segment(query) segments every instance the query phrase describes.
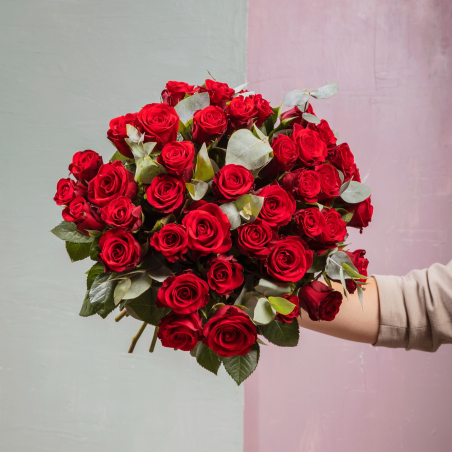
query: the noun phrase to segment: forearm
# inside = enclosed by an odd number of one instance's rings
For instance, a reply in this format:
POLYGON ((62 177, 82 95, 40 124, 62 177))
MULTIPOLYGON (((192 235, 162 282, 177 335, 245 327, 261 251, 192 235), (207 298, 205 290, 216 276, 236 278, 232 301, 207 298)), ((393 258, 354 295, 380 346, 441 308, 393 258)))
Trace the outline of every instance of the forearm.
MULTIPOLYGON (((344 295, 342 304, 339 312, 334 320, 330 322, 326 321, 312 321, 304 310, 300 309, 301 313, 299 320, 299 326, 315 331, 351 341, 373 344, 376 342, 379 330, 379 301, 378 290, 376 281, 371 277, 365 287, 363 307, 362 308, 357 292, 349 295, 347 300, 344 295)), ((335 290, 343 293, 341 284, 332 283, 335 290)))

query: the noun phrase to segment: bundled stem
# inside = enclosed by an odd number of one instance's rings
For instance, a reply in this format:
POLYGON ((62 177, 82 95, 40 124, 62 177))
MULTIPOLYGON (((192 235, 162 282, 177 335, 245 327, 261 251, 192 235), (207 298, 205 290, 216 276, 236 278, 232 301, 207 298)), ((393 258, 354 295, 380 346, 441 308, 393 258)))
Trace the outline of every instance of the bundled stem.
POLYGON ((124 309, 115 319, 116 322, 119 322, 123 317, 128 316, 127 311, 124 309))
POLYGON ((128 353, 133 353, 135 346, 142 334, 148 323, 144 322, 143 323, 135 336, 133 337, 132 342, 128 351, 128 353))
POLYGON ((154 333, 150 347, 149 351, 151 354, 154 350, 156 344, 158 331, 159 331, 159 327, 157 326, 156 325, 154 332, 154 333))

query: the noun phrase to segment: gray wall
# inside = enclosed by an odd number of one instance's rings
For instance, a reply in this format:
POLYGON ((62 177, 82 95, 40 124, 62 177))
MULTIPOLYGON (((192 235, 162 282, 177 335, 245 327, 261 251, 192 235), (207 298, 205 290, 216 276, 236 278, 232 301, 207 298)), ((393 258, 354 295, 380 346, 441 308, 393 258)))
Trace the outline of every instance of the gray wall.
POLYGON ((64 244, 48 232, 60 220, 61 210, 52 201, 57 180, 67 175, 67 167, 74 152, 90 148, 109 158, 113 149, 105 137, 110 119, 159 99, 159 93, 168 79, 199 83, 207 76, 206 68, 217 78, 235 86, 245 81, 247 0, 210 1, 142 0, 130 2, 113 0, 91 1, 0 0, 0 33, 0 129, 1 133, 0 198, 1 305, 0 318, 0 450, 7 452, 59 451, 203 451, 242 451, 243 392, 224 372, 217 378, 200 368, 187 354, 157 347, 154 356, 147 353, 153 331, 146 329, 132 356, 126 353, 131 339, 140 324, 130 318, 115 324, 113 317, 103 320, 99 317, 84 319, 78 315, 84 293, 85 273, 90 264, 86 260, 72 265, 65 253, 64 244))

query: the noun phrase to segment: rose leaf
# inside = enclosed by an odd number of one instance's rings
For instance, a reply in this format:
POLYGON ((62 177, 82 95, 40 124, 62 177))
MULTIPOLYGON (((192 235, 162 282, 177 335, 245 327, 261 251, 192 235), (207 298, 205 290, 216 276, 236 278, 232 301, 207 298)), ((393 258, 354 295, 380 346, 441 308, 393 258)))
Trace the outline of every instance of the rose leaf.
POLYGON ((220 357, 211 349, 206 345, 204 343, 200 342, 197 347, 196 356, 197 362, 203 367, 207 370, 217 375, 218 370, 221 364, 220 357))
POLYGON ((232 377, 235 382, 239 385, 249 377, 253 373, 256 368, 258 364, 260 353, 260 348, 258 343, 255 343, 251 348, 250 352, 243 356, 235 355, 237 356, 227 357, 223 358, 223 364, 228 374, 232 377))
POLYGON ((293 347, 297 345, 299 340, 299 328, 297 319, 294 319, 291 323, 278 322, 276 319, 267 325, 259 326, 265 338, 270 342, 276 345, 284 347, 293 347))

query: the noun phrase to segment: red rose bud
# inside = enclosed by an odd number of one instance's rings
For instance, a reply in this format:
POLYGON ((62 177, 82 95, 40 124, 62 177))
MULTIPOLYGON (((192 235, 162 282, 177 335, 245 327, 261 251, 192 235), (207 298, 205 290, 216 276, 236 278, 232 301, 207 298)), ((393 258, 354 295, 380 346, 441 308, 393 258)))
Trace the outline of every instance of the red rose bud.
POLYGON ((172 277, 167 278, 158 292, 156 302, 159 307, 168 307, 178 314, 189 314, 203 308, 209 301, 209 288, 206 282, 195 275, 191 272, 172 277))
POLYGON ((67 178, 68 179, 60 179, 57 185, 57 191, 54 197, 54 201, 55 201, 57 205, 66 205, 70 203, 75 197, 81 196, 85 196, 87 192, 87 187, 80 183, 67 178))
MULTIPOLYGON (((296 118, 287 126, 292 129, 294 125, 297 124, 302 126, 305 127, 309 124, 307 121, 302 118, 303 112, 296 106, 291 109, 283 113, 280 118, 281 122, 288 119, 292 118, 296 118)), ((311 104, 309 104, 306 110, 306 113, 315 114, 314 112, 311 104)))
POLYGON ((332 321, 336 317, 342 303, 342 294, 332 289, 326 285, 318 281, 314 281, 300 288, 298 295, 300 302, 300 307, 304 309, 308 314, 310 319, 314 321, 324 320, 325 321, 332 321))
POLYGON ((373 212, 373 207, 371 203, 371 197, 369 196, 368 198, 360 203, 356 204, 350 206, 349 210, 354 210, 354 214, 352 218, 348 223, 348 226, 360 229, 362 233, 362 229, 368 226, 372 218, 373 212))
POLYGON ((354 162, 354 157, 347 143, 343 143, 338 146, 332 149, 329 153, 328 157, 328 161, 338 168, 344 175, 344 180, 346 181, 350 179, 355 170, 356 166, 354 162))
POLYGON ((259 129, 263 124, 269 117, 269 116, 273 114, 273 111, 268 101, 262 98, 262 95, 256 94, 252 96, 254 102, 257 109, 257 116, 256 125, 259 129))
POLYGON ((158 156, 157 161, 164 166, 169 174, 181 176, 187 183, 191 180, 193 172, 195 166, 193 162, 195 151, 194 145, 188 141, 176 142, 178 141, 173 141, 164 146, 160 155, 158 156))
POLYGON ((184 181, 180 178, 166 174, 162 174, 155 177, 146 192, 147 200, 151 206, 161 213, 170 213, 175 211, 181 207, 185 199, 185 195, 186 189, 184 181))
POLYGON ((267 257, 270 252, 271 247, 278 237, 276 231, 265 222, 258 219, 253 222, 240 226, 237 230, 237 236, 236 247, 240 253, 251 258, 264 259, 267 257))
POLYGON ((244 281, 243 271, 243 267, 235 260, 233 256, 219 255, 218 257, 211 260, 209 264, 210 266, 207 274, 207 278, 210 288, 216 292, 217 294, 221 296, 230 294, 233 290, 242 285, 244 281))
POLYGON ((69 166, 69 170, 78 181, 87 183, 93 178, 97 175, 99 169, 103 163, 103 160, 101 156, 95 152, 91 150, 84 150, 86 151, 77 152, 73 157, 72 162, 69 166))
POLYGON ((199 144, 203 144, 204 143, 209 144, 214 140, 221 137, 227 128, 227 120, 223 109, 211 105, 194 113, 193 121, 192 134, 193 140, 199 144))
POLYGON ((216 311, 204 326, 203 331, 204 338, 203 342, 220 356, 229 357, 236 355, 244 356, 249 353, 253 344, 256 342, 257 338, 256 328, 248 315, 238 307, 229 305, 225 305, 216 310, 216 311))
POLYGON ((346 223, 342 219, 340 214, 334 209, 323 209, 321 212, 325 219, 326 224, 323 231, 317 239, 321 243, 327 246, 334 246, 338 243, 344 241, 346 234, 346 223))
POLYGON ((284 295, 283 299, 284 298, 295 305, 295 306, 292 312, 286 315, 283 315, 279 313, 275 316, 275 319, 283 323, 290 323, 294 320, 292 319, 299 317, 300 313, 299 306, 300 302, 298 296, 292 295, 284 295))
MULTIPOLYGON (((367 269, 369 263, 368 259, 364 257, 367 251, 359 249, 352 252, 344 251, 348 256, 357 269, 359 274, 364 276, 368 276, 367 269)), ((349 293, 353 294, 356 289, 356 283, 351 279, 346 279, 346 286, 349 293)), ((359 283, 360 282, 366 283, 366 279, 358 279, 359 283)))
POLYGON ((107 132, 107 137, 114 145, 123 156, 130 158, 134 158, 133 154, 128 145, 125 141, 125 138, 128 138, 126 124, 135 125, 136 113, 131 114, 129 113, 124 116, 118 117, 111 120, 109 126, 110 128, 107 132))
POLYGON ((272 226, 281 226, 287 224, 290 220, 296 208, 296 203, 293 196, 276 183, 275 184, 265 187, 256 194, 265 198, 262 209, 259 214, 258 218, 272 226))
POLYGON ((105 224, 102 220, 97 208, 89 204, 83 197, 80 196, 73 199, 69 205, 63 210, 62 215, 64 219, 69 222, 75 222, 79 231, 83 234, 87 236, 89 235, 88 230, 92 230, 101 231, 105 228, 105 224))
POLYGON ((291 138, 283 134, 279 134, 277 138, 273 139, 271 144, 274 155, 273 159, 265 166, 264 166, 260 172, 260 176, 267 178, 274 179, 278 174, 291 169, 295 164, 298 158, 298 150, 295 144, 291 138))
POLYGON ((258 111, 255 105, 254 100, 250 97, 237 96, 227 105, 226 112, 229 120, 228 131, 228 135, 233 133, 236 130, 244 128, 251 128, 258 115, 258 111))
POLYGON ((297 226, 297 230, 301 235, 305 235, 311 238, 315 238, 319 236, 323 231, 326 226, 326 221, 324 216, 321 212, 317 207, 311 207, 309 208, 300 210, 295 213, 294 217, 297 226))
POLYGON ((293 194, 295 198, 309 202, 316 202, 318 199, 321 187, 321 177, 317 172, 305 168, 301 168, 285 175, 282 180, 282 185, 284 189, 293 194))
POLYGON ((88 197, 89 201, 98 206, 103 207, 118 197, 125 196, 133 200, 136 197, 138 188, 133 175, 130 171, 128 171, 120 161, 113 161, 115 162, 105 164, 101 166, 97 175, 89 182, 88 191, 88 197))
POLYGON ((176 224, 167 224, 158 232, 154 233, 150 240, 150 245, 154 247, 158 251, 170 262, 174 262, 179 259, 185 259, 182 257, 188 250, 188 238, 186 230, 184 226, 176 224))
POLYGON ((129 230, 130 231, 136 231, 142 226, 142 210, 141 206, 135 206, 130 199, 130 198, 122 196, 113 200, 107 205, 101 209, 102 220, 107 224, 116 228, 129 230))
POLYGON ((301 279, 312 265, 313 259, 312 251, 308 249, 305 243, 300 237, 293 236, 283 238, 276 242, 265 262, 264 266, 271 277, 277 280, 282 281, 295 282, 301 279))
POLYGON ((241 165, 230 164, 223 167, 214 177, 212 185, 212 189, 216 202, 221 203, 230 202, 237 199, 241 196, 248 193, 252 190, 254 183, 254 178, 250 171, 241 165))
POLYGON ((230 235, 230 223, 227 217, 216 204, 211 203, 207 203, 194 210, 191 211, 184 217, 182 222, 188 233, 188 246, 193 252, 191 257, 195 257, 205 256, 211 253, 218 254, 227 252, 232 247, 232 241, 230 235))
POLYGON ((322 119, 318 125, 317 125, 315 130, 319 133, 320 137, 327 147, 328 148, 334 147, 336 144, 337 140, 327 121, 322 119))
POLYGON ((322 164, 315 167, 315 171, 319 174, 320 178, 320 194, 318 199, 322 201, 326 199, 339 196, 339 192, 341 185, 341 180, 338 172, 332 165, 328 164, 322 164))
POLYGON ((205 88, 203 87, 198 88, 199 92, 209 92, 210 101, 211 105, 218 106, 224 109, 226 102, 230 101, 235 93, 234 89, 230 88, 227 84, 218 82, 208 79, 205 82, 205 88))
POLYGON ((307 166, 314 166, 324 162, 327 156, 327 148, 325 144, 321 139, 319 133, 313 130, 306 129, 295 123, 292 138, 297 145, 298 146, 299 156, 302 163, 307 166))
POLYGON ((165 103, 153 103, 147 105, 140 110, 137 115, 136 123, 141 133, 145 133, 145 140, 150 141, 157 142, 158 144, 155 149, 161 149, 163 146, 172 141, 176 141, 178 129, 179 129, 179 118, 174 108, 165 103))
POLYGON ((194 85, 190 85, 184 82, 168 81, 164 89, 161 94, 162 99, 164 103, 168 104, 169 106, 174 107, 182 100, 183 100, 186 94, 190 95, 194 94, 194 85))
POLYGON ((101 251, 99 256, 104 264, 105 270, 107 272, 120 272, 134 269, 142 260, 142 253, 141 246, 129 232, 119 229, 111 229, 101 236, 99 244, 101 251))
POLYGON ((194 349, 197 344, 202 338, 202 324, 198 313, 196 312, 186 315, 181 315, 171 312, 161 319, 158 325, 159 328, 157 336, 160 340, 163 346, 175 349, 179 349, 185 351, 190 351, 194 349))

